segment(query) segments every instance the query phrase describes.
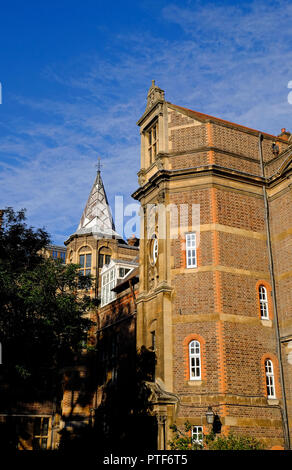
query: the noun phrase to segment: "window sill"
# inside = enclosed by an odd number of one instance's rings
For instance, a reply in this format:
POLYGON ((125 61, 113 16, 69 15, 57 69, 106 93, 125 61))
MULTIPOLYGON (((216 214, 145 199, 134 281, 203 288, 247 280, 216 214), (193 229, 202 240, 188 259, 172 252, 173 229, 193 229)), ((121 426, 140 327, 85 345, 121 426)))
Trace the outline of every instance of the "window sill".
POLYGON ((279 405, 279 400, 275 398, 268 398, 268 405, 275 406, 275 405, 279 405))
POLYGON ((269 319, 265 319, 261 318, 261 322, 263 326, 268 327, 272 327, 272 321, 269 319))
POLYGON ((188 383, 188 385, 193 386, 198 386, 202 385, 202 380, 189 380, 188 383))

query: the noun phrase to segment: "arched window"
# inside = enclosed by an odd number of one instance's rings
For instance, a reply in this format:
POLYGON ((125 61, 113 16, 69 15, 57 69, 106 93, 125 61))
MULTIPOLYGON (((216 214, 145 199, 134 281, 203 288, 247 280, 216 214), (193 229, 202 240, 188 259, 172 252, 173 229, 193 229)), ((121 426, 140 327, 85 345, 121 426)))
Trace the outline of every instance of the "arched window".
POLYGON ((79 274, 85 276, 91 274, 91 253, 81 253, 83 254, 79 254, 79 263, 80 267, 79 270, 79 274))
POLYGON ((275 384, 274 373, 273 364, 271 360, 269 359, 268 358, 265 362, 266 385, 267 394, 268 398, 276 398, 275 389, 275 384))
POLYGON ((260 285, 259 288, 259 294, 260 308, 261 318, 264 319, 269 319, 268 302, 267 288, 262 285, 260 285))
POLYGON ((78 288, 88 290, 89 286, 88 284, 84 285, 83 278, 83 277, 88 276, 91 274, 92 263, 92 259, 91 248, 88 246, 85 246, 81 247, 78 253, 79 268, 78 272, 79 276, 79 279, 78 288))
POLYGON ((190 380, 200 380, 201 378, 201 358, 200 343, 194 340, 189 343, 189 370, 190 380))

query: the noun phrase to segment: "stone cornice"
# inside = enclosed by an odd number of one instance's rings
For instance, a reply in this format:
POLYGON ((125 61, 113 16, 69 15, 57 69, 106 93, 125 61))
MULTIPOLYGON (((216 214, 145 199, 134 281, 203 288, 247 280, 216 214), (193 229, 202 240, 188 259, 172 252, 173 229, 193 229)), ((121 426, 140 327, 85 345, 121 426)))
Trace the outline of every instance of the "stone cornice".
POLYGON ((233 180, 255 185, 260 186, 267 184, 267 180, 262 177, 242 172, 238 170, 226 168, 215 165, 204 165, 206 166, 192 167, 184 169, 168 170, 160 170, 151 177, 146 184, 136 190, 132 195, 133 198, 139 200, 155 187, 159 185, 162 182, 169 181, 170 179, 183 177, 188 178, 194 176, 219 176, 233 180))
POLYGON ((142 186, 137 189, 132 195, 133 198, 139 200, 160 184, 162 182, 168 181, 173 178, 182 177, 187 178, 193 176, 207 176, 205 175, 219 176, 223 178, 227 178, 235 181, 244 182, 248 184, 252 184, 258 186, 262 186, 273 187, 292 173, 292 167, 288 165, 292 162, 292 152, 290 158, 286 160, 279 170, 273 175, 267 178, 233 169, 228 168, 215 165, 207 165, 182 169, 168 170, 163 169, 159 170, 142 186))

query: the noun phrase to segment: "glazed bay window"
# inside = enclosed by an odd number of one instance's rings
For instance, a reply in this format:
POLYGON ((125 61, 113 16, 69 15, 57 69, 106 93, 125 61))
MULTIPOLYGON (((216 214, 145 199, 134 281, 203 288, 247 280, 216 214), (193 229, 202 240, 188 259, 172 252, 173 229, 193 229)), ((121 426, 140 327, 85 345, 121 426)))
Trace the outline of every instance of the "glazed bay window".
POLYGON ((189 268, 195 268, 197 267, 197 263, 196 242, 196 233, 194 232, 192 233, 187 233, 186 236, 186 267, 189 268))
POLYGON ((147 141, 148 146, 148 150, 149 164, 151 165, 154 161, 158 152, 158 122, 157 122, 147 131, 147 135, 148 143, 147 141))
POLYGON ((130 268, 120 267, 119 269, 119 273, 118 277, 121 279, 125 277, 130 271, 131 270, 130 268))
POLYGON ((111 290, 117 285, 117 283, 121 280, 126 277, 128 273, 132 270, 133 266, 127 266, 123 264, 119 261, 114 261, 112 259, 108 265, 104 265, 101 271, 101 307, 102 307, 113 301, 116 297, 116 293, 111 290))
POLYGON ((115 293, 111 290, 115 287, 116 283, 116 268, 114 265, 113 267, 109 269, 102 275, 102 279, 101 283, 102 285, 101 306, 103 306, 109 303, 115 299, 116 297, 115 293))

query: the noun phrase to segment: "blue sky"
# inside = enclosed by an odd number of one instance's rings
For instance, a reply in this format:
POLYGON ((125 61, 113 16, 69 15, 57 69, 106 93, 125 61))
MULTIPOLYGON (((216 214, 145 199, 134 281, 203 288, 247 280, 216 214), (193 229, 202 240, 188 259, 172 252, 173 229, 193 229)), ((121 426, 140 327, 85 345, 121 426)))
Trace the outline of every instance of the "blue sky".
POLYGON ((277 135, 283 127, 292 130, 292 105, 288 103, 288 82, 292 80, 292 4, 287 1, 178 1, 150 0, 133 1, 65 0, 35 1, 11 0, 0 4, 0 78, 3 102, 0 106, 0 207, 27 208, 28 222, 36 227, 46 227, 55 243, 61 244, 77 227, 95 176, 97 156, 101 156, 103 165, 102 173, 109 200, 113 206, 115 195, 124 195, 126 204, 131 202, 130 194, 137 188, 137 173, 140 161, 140 138, 136 122, 145 110, 147 92, 153 78, 165 91, 167 101, 277 135))

